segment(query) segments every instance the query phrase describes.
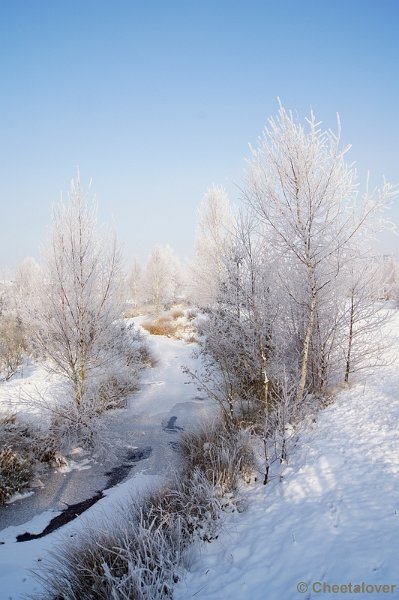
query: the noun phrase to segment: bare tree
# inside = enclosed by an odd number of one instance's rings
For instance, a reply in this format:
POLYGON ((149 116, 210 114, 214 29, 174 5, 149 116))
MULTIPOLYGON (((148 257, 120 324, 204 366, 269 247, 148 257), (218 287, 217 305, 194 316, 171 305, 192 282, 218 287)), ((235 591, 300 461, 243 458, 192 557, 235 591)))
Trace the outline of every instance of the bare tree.
POLYGON ((32 334, 27 308, 31 303, 32 298, 40 281, 40 267, 33 258, 27 258, 17 267, 14 279, 5 284, 2 295, 0 289, 0 378, 8 379, 12 377, 22 365, 24 358, 31 354, 32 350, 31 340, 32 334))
POLYGON ((93 382, 114 358, 113 353, 108 350, 115 331, 114 323, 121 315, 121 261, 114 237, 100 233, 97 226, 96 203, 81 189, 79 174, 71 184, 68 203, 62 201, 54 208, 51 234, 47 255, 43 293, 35 311, 38 324, 36 338, 43 354, 48 359, 50 368, 65 377, 72 384, 74 400, 77 406, 81 405, 93 382))
POLYGON ((250 207, 255 211, 278 262, 279 275, 286 292, 286 299, 297 323, 296 339, 298 346, 298 376, 297 399, 301 399, 307 387, 312 349, 317 325, 321 325, 324 319, 323 309, 331 304, 322 300, 328 293, 333 294, 342 264, 346 259, 346 249, 350 248, 361 230, 396 191, 386 182, 381 190, 367 191, 360 197, 358 193, 358 179, 354 166, 347 163, 345 158, 348 148, 341 149, 339 121, 337 134, 322 130, 312 113, 305 127, 296 121, 292 114, 280 105, 277 117, 270 119, 260 139, 257 149, 253 150, 244 196, 250 207))
POLYGON ((233 221, 228 199, 224 188, 213 185, 207 191, 198 210, 198 219, 195 250, 195 256, 192 268, 192 294, 195 301, 203 305, 211 305, 216 302, 222 281, 225 274, 224 257, 231 234, 231 228, 233 221))
POLYGON ((127 287, 128 296, 128 300, 132 305, 133 308, 137 308, 142 298, 142 269, 140 263, 136 260, 134 260, 126 281, 127 287))
POLYGON ((385 308, 381 299, 377 299, 375 295, 375 283, 380 277, 380 266, 379 261, 370 260, 370 256, 357 256, 346 265, 343 281, 346 302, 342 304, 342 317, 344 324, 342 331, 343 335, 336 347, 342 352, 342 369, 344 373, 344 382, 348 383, 352 374, 366 367, 383 365, 386 345, 384 337, 383 325, 390 319, 391 315, 385 308))
POLYGON ((147 301, 155 307, 156 313, 175 301, 181 292, 182 288, 182 271, 180 262, 170 246, 166 246, 157 246, 152 250, 145 267, 143 274, 143 285, 144 295, 147 301))
POLYGON ((22 306, 27 304, 32 296, 35 294, 37 287, 41 285, 43 278, 43 273, 41 268, 37 261, 32 257, 27 257, 17 266, 14 281, 14 295, 16 300, 17 306, 22 306))

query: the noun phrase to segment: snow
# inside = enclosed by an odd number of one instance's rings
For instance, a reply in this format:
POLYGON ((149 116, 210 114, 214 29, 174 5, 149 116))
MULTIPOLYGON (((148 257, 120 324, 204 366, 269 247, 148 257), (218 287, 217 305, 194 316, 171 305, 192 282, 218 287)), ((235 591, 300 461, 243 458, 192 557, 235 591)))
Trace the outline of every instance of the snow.
MULTIPOLYGON (((48 372, 42 365, 37 365, 28 361, 10 380, 0 383, 0 412, 7 413, 18 413, 20 417, 26 415, 31 419, 33 414, 39 415, 38 405, 34 402, 34 398, 40 393, 48 393, 59 384, 60 378, 48 372)), ((38 423, 41 422, 39 417, 38 423)))
POLYGON ((83 470, 87 470, 92 468, 92 463, 91 465, 92 460, 88 458, 86 458, 79 462, 78 462, 71 460, 69 460, 67 464, 61 466, 56 469, 56 472, 61 473, 69 473, 74 470, 83 471, 83 470))
POLYGON ((25 499, 34 494, 34 492, 32 491, 26 491, 28 492, 20 493, 16 493, 11 496, 6 502, 6 504, 10 504, 16 501, 25 499))
POLYGON ((48 552, 56 546, 62 543, 64 536, 71 536, 81 529, 87 526, 99 526, 110 521, 119 511, 123 510, 123 505, 127 503, 132 496, 142 493, 159 485, 161 478, 157 476, 145 475, 139 473, 133 478, 107 491, 106 496, 85 513, 59 530, 42 538, 20 543, 15 542, 15 537, 28 531, 32 533, 40 533, 59 512, 55 511, 46 511, 34 517, 31 521, 15 527, 8 527, 0 532, 0 600, 22 600, 25 594, 40 593, 41 586, 34 578, 31 570, 39 567, 42 560, 46 559, 48 552))
MULTIPOLYGON (((195 386, 187 385, 188 378, 181 369, 182 365, 194 368, 196 359, 192 357, 193 346, 181 341, 159 336, 149 336, 149 342, 157 360, 156 366, 145 371, 140 391, 131 397, 127 409, 113 411, 106 416, 113 431, 115 439, 131 450, 140 446, 151 446, 152 453, 150 457, 138 463, 129 479, 104 492, 105 497, 80 516, 59 530, 42 538, 24 542, 16 542, 16 536, 25 533, 41 533, 50 522, 66 505, 91 497, 96 490, 103 488, 104 478, 99 476, 101 466, 88 459, 83 451, 77 447, 67 465, 57 468, 51 479, 42 490, 38 489, 25 500, 16 498, 12 505, 1 508, 0 515, 4 523, 18 523, 0 530, 0 600, 16 600, 41 588, 30 573, 54 546, 62 542, 63 535, 68 535, 89 523, 108 523, 131 497, 159 484, 177 462, 178 457, 170 442, 174 441, 180 429, 188 427, 212 414, 213 404, 208 400, 198 397, 195 386), (8 512, 12 509, 17 511, 18 521, 14 521, 16 514, 8 512), (168 423, 173 423, 173 427, 168 427, 168 423)), ((0 405, 9 407, 11 397, 13 408, 26 413, 30 408, 21 399, 26 389, 49 389, 54 380, 42 367, 33 367, 22 377, 18 374, 10 381, 0 386, 0 405)))
MULTIPOLYGON (((174 600, 243 600, 287 600, 352 597, 365 598, 397 597, 399 590, 396 577, 399 548, 399 496, 397 492, 399 472, 399 361, 395 352, 399 347, 399 315, 398 311, 387 334, 391 348, 387 355, 391 363, 375 372, 362 374, 362 381, 339 393, 335 402, 319 413, 316 421, 300 431, 297 443, 288 456, 288 463, 281 467, 281 477, 274 477, 266 487, 261 484, 261 479, 242 489, 247 511, 225 515, 223 529, 216 541, 196 544, 190 571, 176 586, 174 600), (323 584, 342 586, 339 593, 321 593, 320 588, 323 584), (366 588, 373 585, 397 586, 393 588, 366 588)), ((0 598, 18 600, 25 593, 33 593, 41 588, 29 573, 65 535, 71 535, 85 525, 110 521, 132 496, 160 483, 165 461, 165 446, 163 441, 154 451, 153 462, 143 461, 142 472, 106 492, 106 496, 85 513, 58 531, 37 540, 15 543, 16 536, 27 531, 40 533, 59 512, 47 510, 24 523, 0 531, 0 598)), ((163 422, 165 435, 175 440, 176 430, 165 431, 171 418, 176 417, 177 426, 187 427, 194 419, 209 416, 209 406, 197 395, 178 366, 191 363, 190 353, 193 348, 181 341, 159 337, 150 339, 159 357, 159 364, 145 375, 142 388, 132 401, 126 415, 135 415, 139 428, 145 428, 147 421, 154 426, 154 432, 142 431, 154 441, 159 433, 154 424, 163 422)), ((131 441, 138 446, 137 433, 131 441)))
POLYGON ((399 348, 399 314, 397 313, 387 333, 391 342, 391 364, 373 373, 366 374, 362 382, 340 393, 334 403, 320 413, 315 424, 302 432, 286 466, 282 468, 282 480, 276 479, 264 487, 259 481, 243 492, 248 504, 247 512, 231 515, 226 519, 223 532, 216 541, 198 547, 198 555, 185 579, 176 586, 175 600, 207 600, 278 599, 343 598, 353 593, 360 594, 363 586, 364 598, 398 597, 399 589, 397 574, 397 557, 399 553, 399 497, 398 493, 399 459, 399 362, 394 350, 399 348), (333 585, 346 587, 332 589, 333 585))

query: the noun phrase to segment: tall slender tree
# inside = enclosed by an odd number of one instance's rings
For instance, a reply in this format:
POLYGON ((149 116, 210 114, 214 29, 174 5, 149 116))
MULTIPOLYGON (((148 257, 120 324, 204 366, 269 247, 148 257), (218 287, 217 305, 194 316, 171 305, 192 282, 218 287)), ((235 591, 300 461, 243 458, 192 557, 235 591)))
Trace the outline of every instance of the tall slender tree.
POLYGON ((213 185, 207 191, 199 207, 194 261, 192 271, 192 295, 194 300, 202 305, 211 305, 216 302, 225 273, 224 256, 231 237, 232 215, 226 191, 220 186, 213 185))
POLYGON ((121 298, 121 259, 114 237, 100 232, 97 226, 97 207, 89 192, 82 191, 79 175, 71 183, 68 202, 61 201, 53 210, 51 235, 47 252, 44 285, 36 316, 38 320, 37 341, 51 368, 68 379, 72 384, 75 403, 80 405, 94 380, 114 358, 111 349, 115 320, 120 317, 122 309, 121 298))
POLYGON ((281 309, 297 324, 295 336, 298 354, 298 375, 297 400, 301 399, 307 387, 312 360, 311 353, 319 351, 316 341, 318 328, 333 321, 325 318, 333 305, 329 300, 334 296, 340 274, 361 232, 366 231, 370 221, 395 193, 392 186, 385 183, 382 189, 361 196, 358 191, 359 183, 355 168, 345 160, 348 147, 341 149, 339 120, 337 133, 322 129, 312 113, 304 126, 295 120, 293 114, 280 105, 277 117, 269 120, 256 148, 252 150, 252 156, 244 193, 245 200, 257 216, 264 230, 264 235, 272 249, 286 295, 286 306, 281 309))

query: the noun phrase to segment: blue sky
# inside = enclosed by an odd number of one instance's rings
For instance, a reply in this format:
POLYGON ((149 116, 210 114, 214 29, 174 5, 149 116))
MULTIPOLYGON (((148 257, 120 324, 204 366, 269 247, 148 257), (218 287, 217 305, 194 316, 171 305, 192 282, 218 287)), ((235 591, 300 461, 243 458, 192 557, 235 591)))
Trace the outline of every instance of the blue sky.
MULTIPOLYGON (((15 266, 25 255, 39 256, 39 248, 46 241, 51 209, 79 166, 83 183, 92 178, 102 220, 112 221, 129 262, 135 255, 143 259, 155 243, 170 243, 182 257, 192 251, 196 207, 210 183, 223 184, 235 201, 248 154, 248 143, 255 143, 268 117, 277 111, 276 96, 303 118, 311 106, 326 126, 334 126, 336 112, 340 112, 344 141, 352 143, 350 158, 356 162, 362 176, 369 168, 376 183, 383 174, 390 180, 399 183, 399 35, 399 3, 395 0, 277 0, 273 1, 199 0, 164 1, 138 0, 0 0, 0 268, 15 266)), ((398 238, 385 234, 384 249, 399 247, 398 238)), ((398 201, 391 217, 399 224, 398 201)))

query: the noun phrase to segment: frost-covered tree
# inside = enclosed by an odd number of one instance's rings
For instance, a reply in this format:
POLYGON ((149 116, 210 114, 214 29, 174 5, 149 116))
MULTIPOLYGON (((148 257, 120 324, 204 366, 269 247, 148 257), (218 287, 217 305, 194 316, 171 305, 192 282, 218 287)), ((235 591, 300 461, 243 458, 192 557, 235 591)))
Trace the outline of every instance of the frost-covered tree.
POLYGON ((75 404, 79 407, 87 395, 91 393, 91 387, 115 359, 112 341, 115 335, 115 321, 120 318, 122 310, 121 283, 121 261, 114 237, 101 233, 97 225, 97 211, 95 202, 82 190, 79 175, 71 183, 68 202, 61 201, 53 210, 51 234, 46 257, 45 280, 40 301, 35 308, 37 327, 36 340, 51 369, 65 377, 72 385, 75 404))
POLYGON ((4 289, 2 298, 0 290, 0 374, 5 380, 13 376, 21 365, 25 356, 31 354, 32 350, 31 338, 32 332, 30 315, 34 296, 36 295, 42 281, 40 268, 37 262, 32 258, 26 258, 17 268, 13 281, 8 281, 4 289))
POLYGON ((27 257, 17 266, 11 292, 13 305, 18 317, 22 319, 26 327, 31 327, 32 308, 35 304, 35 300, 43 286, 43 280, 44 274, 42 269, 38 262, 32 257, 27 257))
POLYGON ((32 257, 27 257, 17 266, 14 281, 14 290, 22 297, 24 297, 32 295, 40 284, 43 277, 43 272, 38 262, 32 257))
POLYGON ((143 292, 142 287, 143 283, 142 281, 143 277, 142 268, 140 264, 137 260, 134 260, 131 268, 128 274, 126 282, 127 289, 128 301, 134 307, 132 308, 137 308, 142 300, 143 292))
MULTIPOLYGON (((312 113, 304 126, 296 120, 281 104, 277 117, 270 119, 252 155, 244 192, 246 202, 256 215, 271 249, 285 296, 281 314, 294 328, 288 341, 298 369, 297 400, 302 398, 308 385, 313 354, 319 352, 316 332, 321 328, 320 340, 325 339, 325 328, 333 327, 335 317, 331 312, 340 274, 361 232, 367 230, 370 221, 395 193, 392 187, 386 182, 382 189, 360 195, 358 191, 358 179, 355 168, 345 160, 348 148, 341 148, 339 126, 338 133, 322 129, 312 113)), ((321 381, 315 381, 310 387, 320 388, 321 381)))
POLYGON ((195 248, 195 255, 192 267, 192 294, 194 301, 202 305, 211 305, 216 302, 222 281, 225 273, 224 256, 231 236, 232 216, 226 192, 223 187, 213 185, 207 191, 199 207, 195 248))
POLYGON ((269 402, 270 357, 272 344, 272 323, 278 309, 276 302, 276 287, 273 274, 267 263, 268 250, 261 236, 257 235, 255 219, 241 214, 231 226, 230 242, 224 249, 222 278, 219 287, 216 301, 207 307, 206 313, 207 317, 201 323, 200 347, 204 363, 202 381, 212 393, 224 410, 227 417, 231 420, 253 418, 266 410, 269 402))
POLYGON ((372 257, 372 262, 375 267, 375 276, 370 286, 376 299, 381 300, 394 300, 396 291, 399 285, 399 264, 393 255, 386 254, 381 255, 376 255, 372 257))
POLYGON ((156 311, 158 312, 175 301, 182 292, 182 268, 179 260, 170 246, 156 246, 152 251, 147 261, 143 274, 143 290, 146 301, 154 306, 156 311))

